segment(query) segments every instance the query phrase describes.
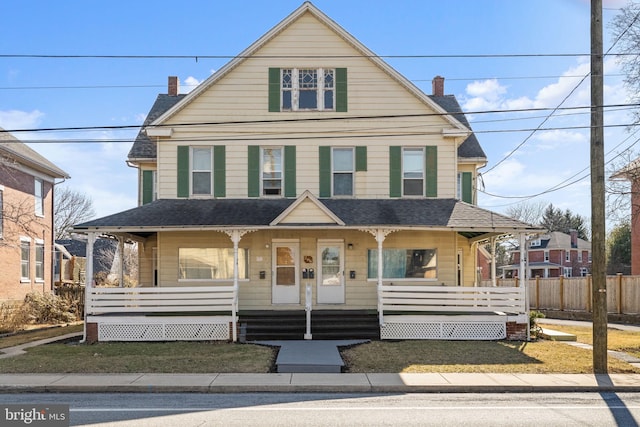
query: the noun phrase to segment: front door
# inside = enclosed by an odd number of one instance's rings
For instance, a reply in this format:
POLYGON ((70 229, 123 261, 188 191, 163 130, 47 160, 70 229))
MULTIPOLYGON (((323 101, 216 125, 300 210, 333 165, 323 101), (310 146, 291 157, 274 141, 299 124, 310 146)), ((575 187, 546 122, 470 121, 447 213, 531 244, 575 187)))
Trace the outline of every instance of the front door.
POLYGON ((317 304, 341 304, 345 302, 344 254, 344 244, 342 241, 318 240, 318 266, 317 291, 317 304))
POLYGON ((299 279, 299 242, 274 242, 272 248, 272 304, 299 304, 300 300, 299 279))

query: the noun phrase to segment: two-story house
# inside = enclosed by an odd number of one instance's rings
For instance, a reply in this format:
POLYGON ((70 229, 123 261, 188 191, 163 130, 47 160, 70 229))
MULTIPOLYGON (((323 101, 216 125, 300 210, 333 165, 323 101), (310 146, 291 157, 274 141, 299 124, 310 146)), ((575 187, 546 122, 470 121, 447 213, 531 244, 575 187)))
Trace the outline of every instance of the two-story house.
MULTIPOLYGON (((75 230, 94 236, 101 233, 139 241, 139 282, 142 287, 175 288, 232 285, 242 325, 251 330, 251 314, 284 318, 291 313, 338 313, 336 324, 346 324, 355 312, 380 314, 389 300, 383 297, 384 286, 412 287, 402 296, 410 300, 420 286, 436 286, 444 291, 477 285, 477 243, 505 233, 522 235, 539 229, 476 206, 476 174, 487 158, 454 96, 445 94, 443 77, 433 79, 433 93, 428 96, 308 1, 187 95, 179 95, 176 77, 170 77, 168 94, 158 96, 129 154, 128 163, 138 166, 140 207, 75 226, 75 230)), ((95 315, 89 318, 89 335, 109 339, 98 327, 112 321, 95 315)), ((114 332, 140 320, 127 320, 109 330, 114 332)), ((416 304, 408 304, 405 311, 417 308, 416 304)), ((518 316, 520 326, 528 320, 518 316)))
POLYGON ((27 293, 34 292, 51 292, 53 283, 52 274, 54 185, 57 179, 68 179, 69 175, 48 160, 4 130, 0 128, 0 301, 9 302, 22 301, 27 293))
MULTIPOLYGON (((578 233, 574 230, 569 234, 558 232, 551 232, 537 237, 527 242, 527 277, 531 278, 538 277, 542 278, 555 277, 574 277, 585 276, 591 273, 592 260, 591 251, 591 243, 582 239, 578 238, 578 233)), ((518 277, 521 254, 518 247, 511 252, 511 265, 502 267, 505 277, 518 277)))

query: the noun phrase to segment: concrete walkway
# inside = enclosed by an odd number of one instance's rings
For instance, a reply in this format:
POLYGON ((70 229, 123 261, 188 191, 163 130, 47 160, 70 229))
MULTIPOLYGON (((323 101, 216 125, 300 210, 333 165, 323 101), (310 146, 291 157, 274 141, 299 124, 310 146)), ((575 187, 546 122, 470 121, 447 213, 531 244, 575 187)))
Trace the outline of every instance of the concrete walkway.
POLYGON ((0 393, 50 392, 55 393, 101 392, 190 392, 213 393, 270 392, 402 393, 537 392, 600 392, 605 391, 628 392, 640 392, 640 374, 614 374, 604 375, 582 374, 532 374, 428 373, 424 374, 394 373, 361 374, 357 373, 335 374, 327 373, 251 374, 212 374, 0 374, 0 393))
POLYGON ((34 341, 17 346, 0 349, 0 359, 5 358, 17 356, 26 353, 24 349, 47 344, 54 342, 61 341, 78 337, 82 338, 83 332, 77 332, 68 334, 44 339, 40 340, 34 341))
POLYGON ((369 342, 369 340, 292 340, 290 341, 255 341, 249 343, 261 345, 274 346, 280 347, 275 364, 276 363, 278 373, 340 373, 344 365, 338 347, 350 346, 369 342))

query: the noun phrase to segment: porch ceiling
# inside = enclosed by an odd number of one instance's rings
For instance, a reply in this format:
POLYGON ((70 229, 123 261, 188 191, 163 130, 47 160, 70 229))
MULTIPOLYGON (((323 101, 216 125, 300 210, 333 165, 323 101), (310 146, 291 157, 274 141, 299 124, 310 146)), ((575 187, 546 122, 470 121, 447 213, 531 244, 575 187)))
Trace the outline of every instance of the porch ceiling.
POLYGON ((296 199, 278 199, 162 199, 125 211, 73 226, 76 232, 86 232, 130 233, 138 235, 173 229, 251 228, 255 229, 292 228, 326 228, 330 226, 338 228, 378 228, 446 230, 460 232, 463 236, 476 240, 493 234, 539 232, 539 228, 454 199, 317 199, 345 225, 327 224, 293 224, 271 225, 296 199))

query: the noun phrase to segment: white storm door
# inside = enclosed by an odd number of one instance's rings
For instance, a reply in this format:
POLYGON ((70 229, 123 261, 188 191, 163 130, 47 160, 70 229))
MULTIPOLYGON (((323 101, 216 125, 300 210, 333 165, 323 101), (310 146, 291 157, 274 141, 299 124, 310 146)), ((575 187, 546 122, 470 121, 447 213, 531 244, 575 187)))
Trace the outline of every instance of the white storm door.
POLYGON ((300 300, 299 265, 299 242, 274 242, 272 248, 272 304, 299 304, 300 300))
POLYGON ((318 265, 317 288, 317 304, 341 304, 345 302, 344 254, 344 245, 343 241, 328 241, 318 240, 318 265))

